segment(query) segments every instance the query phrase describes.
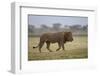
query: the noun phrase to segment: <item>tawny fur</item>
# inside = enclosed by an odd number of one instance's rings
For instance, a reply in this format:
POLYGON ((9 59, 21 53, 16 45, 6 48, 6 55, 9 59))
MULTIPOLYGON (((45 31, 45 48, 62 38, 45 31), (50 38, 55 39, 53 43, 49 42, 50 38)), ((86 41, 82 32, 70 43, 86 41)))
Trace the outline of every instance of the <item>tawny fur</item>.
POLYGON ((45 42, 46 42, 47 46, 47 49, 51 52, 50 48, 48 47, 50 47, 50 43, 58 43, 59 48, 55 51, 57 51, 61 49, 62 46, 63 50, 65 50, 64 45, 66 42, 73 41, 72 33, 70 32, 58 32, 56 33, 45 33, 40 36, 40 41, 38 45, 39 46, 34 47, 33 45, 33 48, 35 48, 39 47, 39 51, 41 52, 41 49, 45 42))

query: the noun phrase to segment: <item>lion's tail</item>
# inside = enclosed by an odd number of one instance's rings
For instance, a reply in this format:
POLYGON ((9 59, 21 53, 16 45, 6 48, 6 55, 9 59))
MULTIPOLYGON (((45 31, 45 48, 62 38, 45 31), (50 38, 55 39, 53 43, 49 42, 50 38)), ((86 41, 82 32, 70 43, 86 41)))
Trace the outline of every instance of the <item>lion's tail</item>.
POLYGON ((38 48, 40 46, 33 46, 33 48, 38 48))
POLYGON ((33 46, 33 48, 38 48, 39 47, 39 43, 37 46, 33 46))

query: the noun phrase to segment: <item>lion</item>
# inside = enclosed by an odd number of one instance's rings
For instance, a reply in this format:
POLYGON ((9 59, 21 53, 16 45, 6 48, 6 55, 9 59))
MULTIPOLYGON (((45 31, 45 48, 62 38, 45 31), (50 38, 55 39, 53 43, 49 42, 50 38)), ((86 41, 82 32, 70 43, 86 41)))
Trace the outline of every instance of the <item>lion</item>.
POLYGON ((58 43, 59 48, 55 50, 57 51, 61 49, 61 46, 63 50, 65 50, 64 45, 66 42, 72 42, 73 40, 72 32, 57 32, 55 33, 45 33, 40 36, 40 40, 39 44, 35 47, 33 45, 33 48, 35 48, 39 47, 39 51, 41 52, 41 49, 45 42, 47 45, 46 49, 47 48, 51 53, 53 51, 48 47, 50 47, 50 43, 58 43))

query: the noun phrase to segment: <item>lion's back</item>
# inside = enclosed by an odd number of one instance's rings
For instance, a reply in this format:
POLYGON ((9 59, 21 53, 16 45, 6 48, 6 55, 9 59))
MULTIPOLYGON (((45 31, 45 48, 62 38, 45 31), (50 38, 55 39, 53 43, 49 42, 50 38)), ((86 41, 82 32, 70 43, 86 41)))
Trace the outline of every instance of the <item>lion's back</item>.
POLYGON ((45 33, 41 35, 40 40, 43 41, 49 41, 53 43, 58 42, 62 36, 62 33, 60 32, 56 33, 45 33))

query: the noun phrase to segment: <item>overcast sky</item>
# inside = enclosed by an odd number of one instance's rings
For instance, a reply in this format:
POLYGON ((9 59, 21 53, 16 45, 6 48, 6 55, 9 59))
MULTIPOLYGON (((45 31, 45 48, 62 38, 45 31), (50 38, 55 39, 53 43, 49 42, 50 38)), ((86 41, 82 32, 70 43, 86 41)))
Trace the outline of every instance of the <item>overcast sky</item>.
POLYGON ((67 16, 45 16, 41 15, 43 16, 35 15, 28 15, 28 24, 33 25, 35 25, 35 27, 40 27, 41 24, 44 24, 50 27, 52 27, 52 24, 55 23, 60 23, 63 25, 61 26, 68 25, 73 25, 78 24, 84 26, 82 25, 87 25, 88 23, 88 18, 86 17, 81 17, 67 16))

